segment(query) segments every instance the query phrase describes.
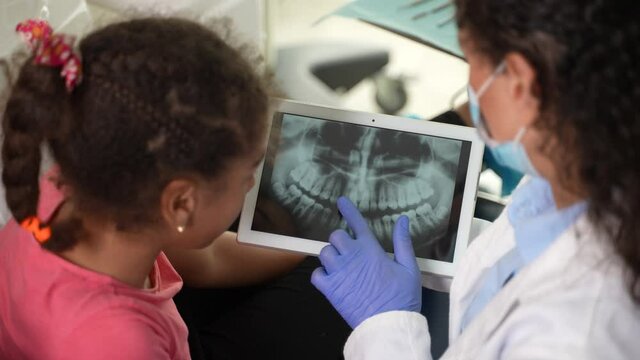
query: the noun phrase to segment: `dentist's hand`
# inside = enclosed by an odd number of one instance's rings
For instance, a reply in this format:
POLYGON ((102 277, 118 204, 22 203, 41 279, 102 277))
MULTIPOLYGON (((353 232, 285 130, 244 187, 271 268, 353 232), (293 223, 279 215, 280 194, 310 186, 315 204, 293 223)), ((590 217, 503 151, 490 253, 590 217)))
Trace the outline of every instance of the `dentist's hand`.
POLYGON ((358 210, 348 198, 340 197, 337 203, 340 211, 355 235, 355 239, 343 230, 336 230, 330 235, 329 244, 320 253, 319 258, 323 266, 315 270, 311 277, 312 284, 323 293, 352 328, 356 328, 362 321, 377 314, 394 310, 421 311, 421 277, 414 253, 409 233, 409 220, 405 215, 398 218, 393 233, 395 260, 390 258, 384 251, 358 210))

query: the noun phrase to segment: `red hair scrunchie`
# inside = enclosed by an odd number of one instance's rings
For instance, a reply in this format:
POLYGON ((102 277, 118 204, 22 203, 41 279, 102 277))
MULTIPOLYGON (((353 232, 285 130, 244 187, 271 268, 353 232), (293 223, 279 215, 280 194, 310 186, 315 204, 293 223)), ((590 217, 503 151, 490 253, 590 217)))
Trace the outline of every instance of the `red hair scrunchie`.
POLYGON ((20 34, 31 49, 36 52, 34 60, 36 64, 53 67, 57 67, 62 66, 61 76, 65 79, 66 88, 69 92, 81 82, 81 61, 79 55, 74 51, 73 46, 75 40, 74 36, 63 34, 54 34, 52 28, 46 20, 36 19, 30 19, 19 23, 16 27, 16 31, 20 34))

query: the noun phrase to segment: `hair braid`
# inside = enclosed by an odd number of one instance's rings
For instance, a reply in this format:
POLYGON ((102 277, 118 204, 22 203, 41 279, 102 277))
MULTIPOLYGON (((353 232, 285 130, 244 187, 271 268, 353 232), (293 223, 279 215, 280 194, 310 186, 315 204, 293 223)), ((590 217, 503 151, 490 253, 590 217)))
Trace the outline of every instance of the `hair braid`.
POLYGON ((35 65, 28 61, 22 69, 7 104, 3 122, 4 141, 2 149, 2 158, 3 162, 2 179, 6 189, 7 203, 15 218, 20 221, 27 217, 36 214, 39 194, 39 174, 41 158, 41 146, 44 140, 56 137, 63 123, 70 120, 69 106, 63 82, 59 75, 59 70, 35 65))

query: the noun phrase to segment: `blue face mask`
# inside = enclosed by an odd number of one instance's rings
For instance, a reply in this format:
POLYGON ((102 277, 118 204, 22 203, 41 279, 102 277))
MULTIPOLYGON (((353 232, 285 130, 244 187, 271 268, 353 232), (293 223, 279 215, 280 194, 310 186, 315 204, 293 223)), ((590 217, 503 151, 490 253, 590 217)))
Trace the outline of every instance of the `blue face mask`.
POLYGON ((499 75, 504 71, 506 65, 503 61, 496 69, 493 73, 482 85, 476 94, 470 84, 468 88, 470 113, 473 122, 481 138, 486 144, 497 162, 516 171, 538 177, 539 175, 531 163, 528 157, 524 147, 520 142, 526 131, 526 126, 520 129, 513 140, 501 143, 491 138, 484 118, 480 110, 479 99, 484 94, 495 79, 499 75))

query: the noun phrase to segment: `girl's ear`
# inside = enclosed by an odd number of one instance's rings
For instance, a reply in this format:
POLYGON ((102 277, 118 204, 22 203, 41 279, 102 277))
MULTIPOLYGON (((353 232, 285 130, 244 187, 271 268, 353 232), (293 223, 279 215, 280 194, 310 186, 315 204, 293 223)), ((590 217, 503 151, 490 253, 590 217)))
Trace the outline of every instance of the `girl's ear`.
POLYGON ((510 81, 509 86, 509 95, 518 107, 518 112, 522 114, 527 114, 531 115, 522 117, 531 120, 526 124, 520 124, 526 126, 531 126, 533 121, 538 118, 537 114, 539 111, 540 101, 538 93, 538 75, 535 69, 532 65, 522 54, 515 52, 510 52, 505 57, 506 68, 505 72, 510 81))
POLYGON ((181 233, 187 229, 190 224, 195 212, 197 202, 196 195, 196 184, 192 181, 184 179, 174 180, 167 184, 163 190, 160 203, 162 216, 168 226, 176 231, 181 233))

